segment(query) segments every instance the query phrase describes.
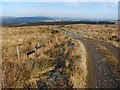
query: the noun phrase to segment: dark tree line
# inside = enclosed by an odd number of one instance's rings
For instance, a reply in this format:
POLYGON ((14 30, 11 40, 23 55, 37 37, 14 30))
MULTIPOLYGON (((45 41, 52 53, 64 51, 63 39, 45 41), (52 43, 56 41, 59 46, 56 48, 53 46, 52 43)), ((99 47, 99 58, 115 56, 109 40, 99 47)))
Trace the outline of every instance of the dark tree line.
POLYGON ((12 27, 12 26, 16 27, 23 26, 32 26, 45 25, 62 25, 75 24, 115 24, 115 22, 101 21, 57 21, 53 22, 33 22, 29 23, 19 24, 11 23, 13 24, 2 23, 2 26, 8 26, 12 27))

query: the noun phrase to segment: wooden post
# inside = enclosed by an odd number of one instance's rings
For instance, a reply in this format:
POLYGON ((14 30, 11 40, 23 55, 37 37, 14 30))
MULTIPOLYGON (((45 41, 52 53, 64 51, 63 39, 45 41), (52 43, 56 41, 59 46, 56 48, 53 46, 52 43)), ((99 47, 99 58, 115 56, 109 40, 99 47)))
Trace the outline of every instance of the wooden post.
POLYGON ((44 45, 46 41, 46 36, 44 36, 46 35, 42 36, 42 44, 44 45))
POLYGON ((17 51, 18 61, 20 58, 19 49, 17 45, 17 51))

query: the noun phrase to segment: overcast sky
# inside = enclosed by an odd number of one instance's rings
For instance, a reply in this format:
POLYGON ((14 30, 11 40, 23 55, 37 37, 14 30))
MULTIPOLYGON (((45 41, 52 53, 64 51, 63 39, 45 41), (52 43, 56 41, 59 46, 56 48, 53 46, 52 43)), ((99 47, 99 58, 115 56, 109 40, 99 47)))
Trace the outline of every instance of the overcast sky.
POLYGON ((3 2, 2 5, 2 12, 3 10, 2 15, 5 16, 16 16, 18 17, 29 16, 27 17, 32 16, 40 16, 40 15, 44 16, 48 16, 65 17, 76 17, 88 19, 118 19, 118 5, 117 3, 109 2, 3 2))

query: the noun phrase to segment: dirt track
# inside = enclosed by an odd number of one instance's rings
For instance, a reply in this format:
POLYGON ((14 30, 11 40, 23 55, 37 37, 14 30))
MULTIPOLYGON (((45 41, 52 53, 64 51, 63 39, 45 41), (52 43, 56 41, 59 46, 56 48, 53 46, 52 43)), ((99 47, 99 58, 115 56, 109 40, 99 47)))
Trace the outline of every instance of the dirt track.
POLYGON ((103 41, 91 39, 89 38, 79 37, 79 35, 73 33, 71 36, 71 32, 68 32, 66 35, 75 39, 81 40, 79 41, 82 42, 85 47, 87 54, 87 67, 88 73, 86 81, 87 79, 87 86, 85 87, 92 88, 120 88, 120 54, 119 56, 120 52, 120 49, 116 48, 116 47, 109 44, 103 41))
POLYGON ((117 63, 111 62, 113 60, 109 60, 113 58, 109 58, 105 55, 107 54, 105 53, 101 50, 99 45, 103 45, 101 46, 104 47, 110 52, 111 52, 112 57, 116 58, 116 60, 120 59, 118 57, 119 55, 118 54, 120 51, 116 48, 104 42, 96 41, 89 39, 84 39, 86 40, 81 40, 85 46, 85 47, 87 51, 88 57, 87 61, 88 71, 88 75, 87 79, 88 78, 87 84, 88 86, 86 87, 99 88, 113 88, 120 87, 119 84, 120 82, 118 76, 119 78, 119 70, 117 66, 119 66, 120 64, 118 60, 117 63), (116 69, 118 69, 118 73, 117 71, 116 69))

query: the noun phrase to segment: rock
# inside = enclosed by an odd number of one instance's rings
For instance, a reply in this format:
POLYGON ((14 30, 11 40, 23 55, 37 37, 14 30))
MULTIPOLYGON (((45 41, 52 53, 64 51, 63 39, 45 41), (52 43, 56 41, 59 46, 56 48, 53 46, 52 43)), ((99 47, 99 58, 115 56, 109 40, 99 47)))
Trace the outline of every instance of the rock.
POLYGON ((37 88, 41 90, 48 90, 48 87, 46 83, 42 81, 38 81, 37 84, 37 88))

